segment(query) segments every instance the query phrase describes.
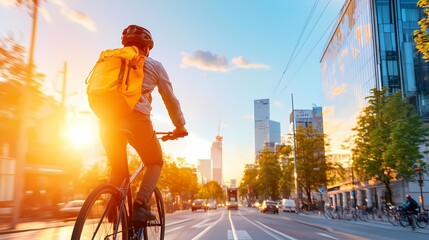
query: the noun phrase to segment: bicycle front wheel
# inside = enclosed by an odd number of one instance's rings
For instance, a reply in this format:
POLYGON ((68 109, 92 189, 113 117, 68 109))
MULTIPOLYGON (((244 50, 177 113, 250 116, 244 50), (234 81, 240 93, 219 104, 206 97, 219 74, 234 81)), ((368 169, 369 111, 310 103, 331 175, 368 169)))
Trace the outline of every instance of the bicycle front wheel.
POLYGON ((114 186, 110 184, 102 184, 92 191, 85 201, 76 220, 73 230, 71 240, 88 239, 128 239, 127 217, 125 211, 121 211, 120 191, 114 186))
POLYGON ((428 223, 429 223, 428 218, 425 214, 419 213, 416 218, 416 224, 419 228, 423 228, 427 227, 428 223))
POLYGON ((144 229, 144 239, 147 240, 162 240, 164 239, 165 229, 165 214, 163 201, 162 196, 158 188, 155 188, 150 201, 150 208, 151 212, 155 213, 157 219, 155 221, 151 221, 147 223, 147 225, 144 229))
POLYGON ((396 215, 397 214, 392 213, 387 215, 389 216, 387 217, 389 222, 393 225, 396 226, 398 225, 398 219, 396 215))

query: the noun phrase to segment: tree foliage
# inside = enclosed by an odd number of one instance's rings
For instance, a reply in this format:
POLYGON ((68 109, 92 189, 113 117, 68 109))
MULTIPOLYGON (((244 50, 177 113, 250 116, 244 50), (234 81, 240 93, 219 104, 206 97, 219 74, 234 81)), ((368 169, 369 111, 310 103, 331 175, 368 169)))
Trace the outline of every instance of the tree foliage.
POLYGON ((265 199, 269 199, 276 200, 279 198, 279 183, 281 176, 281 167, 275 152, 270 152, 268 148, 265 148, 259 157, 259 185, 260 189, 264 189, 264 191, 260 193, 264 196, 265 199))
MULTIPOLYGON (((197 176, 193 173, 191 168, 185 167, 179 167, 177 163, 171 159, 171 157, 166 156, 161 174, 160 178, 158 182, 158 187, 161 189, 167 189, 174 196, 180 196, 183 201, 189 200, 195 197, 198 192, 198 187, 197 176)), ((179 159, 180 164, 184 159, 179 159)))
POLYGON ((202 199, 214 199, 218 202, 222 202, 226 197, 224 192, 218 182, 214 181, 210 181, 208 182, 202 186, 197 196, 202 199))
POLYGON ((429 18, 429 4, 428 0, 419 0, 416 5, 423 9, 423 13, 424 17, 420 20, 418 22, 420 29, 414 31, 413 33, 414 37, 414 41, 416 44, 416 48, 419 52, 423 54, 423 59, 425 59, 427 63, 429 60, 429 38, 428 34, 429 18))
POLYGON ((357 126, 353 129, 356 133, 352 151, 354 159, 353 165, 358 177, 363 181, 371 179, 381 181, 387 189, 389 201, 392 202, 392 194, 390 185, 391 181, 398 178, 402 178, 409 181, 415 180, 416 174, 415 169, 417 166, 425 168, 425 162, 420 160, 424 157, 420 151, 420 145, 423 144, 428 133, 428 129, 418 115, 414 106, 403 100, 401 91, 390 95, 385 87, 383 90, 371 89, 371 95, 367 97, 368 105, 358 119, 357 126))
POLYGON ((327 175, 328 165, 326 162, 324 151, 325 145, 324 134, 319 132, 317 129, 313 128, 310 123, 306 128, 299 126, 296 132, 296 143, 297 173, 299 187, 301 187, 306 195, 309 203, 312 203, 311 191, 317 191, 318 187, 327 185, 327 175))
POLYGON ((292 194, 292 192, 295 188, 294 173, 294 160, 291 156, 293 151, 293 146, 289 145, 282 145, 279 151, 279 158, 281 162, 282 172, 282 176, 279 182, 280 186, 279 193, 285 198, 290 198, 292 194))
POLYGON ((247 196, 250 201, 253 201, 255 197, 259 196, 262 191, 261 187, 259 183, 259 166, 255 165, 247 165, 244 171, 244 173, 239 186, 238 189, 240 197, 241 196, 247 196))

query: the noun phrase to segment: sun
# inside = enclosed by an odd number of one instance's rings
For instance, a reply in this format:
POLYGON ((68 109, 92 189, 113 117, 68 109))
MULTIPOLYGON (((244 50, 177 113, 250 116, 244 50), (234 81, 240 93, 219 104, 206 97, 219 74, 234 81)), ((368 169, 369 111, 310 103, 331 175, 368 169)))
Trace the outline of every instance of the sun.
POLYGON ((65 135, 66 138, 70 144, 76 147, 81 147, 91 145, 95 142, 96 138, 96 131, 94 131, 95 127, 90 122, 78 121, 70 123, 66 130, 65 135))

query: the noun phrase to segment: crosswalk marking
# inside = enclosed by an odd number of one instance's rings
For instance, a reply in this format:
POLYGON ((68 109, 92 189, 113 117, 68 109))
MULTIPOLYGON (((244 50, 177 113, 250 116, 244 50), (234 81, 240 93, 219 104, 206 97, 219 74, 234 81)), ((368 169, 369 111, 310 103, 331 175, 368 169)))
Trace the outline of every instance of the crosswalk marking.
MULTIPOLYGON (((242 230, 236 230, 237 239, 242 240, 252 240, 252 239, 248 233, 246 232, 248 231, 242 230)), ((233 240, 234 238, 231 230, 228 230, 227 236, 228 234, 228 240, 233 240)))

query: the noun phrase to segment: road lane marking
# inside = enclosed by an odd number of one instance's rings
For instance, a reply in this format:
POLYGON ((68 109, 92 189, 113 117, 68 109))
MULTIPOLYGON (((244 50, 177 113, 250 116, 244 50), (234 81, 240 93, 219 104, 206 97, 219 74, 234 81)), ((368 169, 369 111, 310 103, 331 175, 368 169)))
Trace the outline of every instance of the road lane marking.
POLYGON ((287 238, 291 240, 297 240, 297 239, 290 236, 274 229, 267 226, 258 221, 256 221, 257 223, 270 230, 278 234, 287 238))
POLYGON ((244 218, 247 221, 260 229, 269 235, 278 240, 282 240, 284 238, 279 238, 277 235, 273 234, 273 232, 278 234, 290 240, 297 240, 297 239, 271 228, 257 221, 259 223, 257 224, 256 224, 248 219, 249 218, 244 217, 241 213, 239 213, 243 219, 244 218), (260 224, 261 226, 257 225, 260 224), (262 226, 264 227, 261 227, 262 226))
POLYGON ((191 221, 192 220, 190 217, 189 219, 185 219, 174 222, 172 222, 166 223, 166 227, 169 226, 185 222, 191 221))
POLYGON ((339 240, 339 239, 324 233, 316 233, 316 234, 332 239, 339 240))
POLYGON ((193 240, 197 240, 199 239, 213 227, 219 222, 223 219, 224 213, 223 211, 220 217, 217 221, 214 222, 210 225, 204 230, 198 234, 198 235, 191 239, 193 240))
POLYGON ((205 223, 211 220, 208 218, 206 218, 206 219, 201 222, 200 222, 197 224, 192 226, 192 228, 203 228, 208 226, 212 223, 205 223))
MULTIPOLYGON (((252 240, 252 239, 248 233, 246 232, 248 231, 242 230, 236 230, 236 233, 239 240, 252 240)), ((230 230, 228 230, 228 240, 232 240, 234 239, 232 233, 232 231, 230 230)))
POLYGON ((231 226, 232 235, 234 240, 238 240, 234 225, 231 217, 231 211, 229 211, 229 219, 231 226))
POLYGON ((170 228, 164 232, 167 233, 165 234, 172 232, 173 232, 184 227, 185 226, 180 226, 178 227, 174 228, 170 228))

